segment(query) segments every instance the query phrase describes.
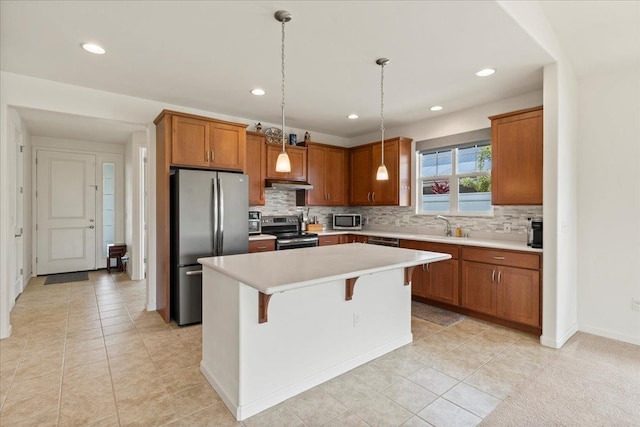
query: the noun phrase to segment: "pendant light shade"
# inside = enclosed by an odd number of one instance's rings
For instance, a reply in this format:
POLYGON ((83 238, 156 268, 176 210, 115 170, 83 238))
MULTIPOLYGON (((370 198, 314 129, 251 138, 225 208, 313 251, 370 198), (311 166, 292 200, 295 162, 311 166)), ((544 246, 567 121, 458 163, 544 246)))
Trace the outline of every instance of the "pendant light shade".
POLYGON ((376 180, 383 181, 389 179, 388 171, 384 163, 384 130, 385 132, 384 123, 384 66, 389 63, 389 59, 385 58, 380 58, 376 60, 376 64, 381 66, 381 79, 380 88, 381 98, 380 111, 381 123, 380 127, 381 131, 381 163, 378 168, 376 175, 376 180))
POLYGON ((291 170, 291 166, 289 157, 283 147, 283 151, 279 154, 276 163, 276 171, 279 172, 290 172, 291 170))
POLYGON ((383 164, 381 164, 378 168, 376 176, 376 180, 388 180, 389 178, 387 169, 385 165, 383 164))
POLYGON ((285 148, 286 139, 285 128, 285 23, 292 19, 292 14, 284 10, 279 10, 274 15, 275 19, 280 22, 282 26, 281 49, 281 71, 282 79, 281 83, 282 99, 281 105, 282 123, 282 150, 277 159, 276 164, 276 172, 284 172, 286 173, 291 172, 291 167, 290 160, 285 148))

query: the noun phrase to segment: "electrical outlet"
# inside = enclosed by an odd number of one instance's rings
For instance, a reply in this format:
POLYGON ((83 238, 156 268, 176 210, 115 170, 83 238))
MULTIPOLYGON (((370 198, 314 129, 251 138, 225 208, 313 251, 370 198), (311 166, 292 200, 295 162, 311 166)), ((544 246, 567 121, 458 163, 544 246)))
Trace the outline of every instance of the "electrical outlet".
POLYGON ((400 226, 400 219, 396 219, 395 221, 395 225, 398 226, 400 226))
POLYGON ((368 225, 369 223, 369 218, 367 217, 365 217, 363 221, 363 225, 368 225))
POLYGON ((640 311, 640 299, 633 298, 632 301, 632 309, 636 311, 640 311))
POLYGON ((356 313, 354 313, 353 316, 353 327, 355 328, 359 326, 359 315, 356 313))
POLYGON ((511 231, 511 223, 505 222, 507 223, 503 223, 503 231, 507 233, 510 233, 511 231))

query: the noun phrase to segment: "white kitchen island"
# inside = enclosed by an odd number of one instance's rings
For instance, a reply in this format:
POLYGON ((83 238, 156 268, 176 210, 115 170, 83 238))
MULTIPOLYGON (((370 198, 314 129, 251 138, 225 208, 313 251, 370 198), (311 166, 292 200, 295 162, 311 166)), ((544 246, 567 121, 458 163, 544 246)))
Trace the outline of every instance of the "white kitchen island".
POLYGON ((408 286, 413 268, 428 263, 448 259, 451 255, 429 252, 355 243, 349 244, 198 259, 203 266, 202 372, 238 420, 243 420, 282 401, 411 342, 411 290, 408 286))

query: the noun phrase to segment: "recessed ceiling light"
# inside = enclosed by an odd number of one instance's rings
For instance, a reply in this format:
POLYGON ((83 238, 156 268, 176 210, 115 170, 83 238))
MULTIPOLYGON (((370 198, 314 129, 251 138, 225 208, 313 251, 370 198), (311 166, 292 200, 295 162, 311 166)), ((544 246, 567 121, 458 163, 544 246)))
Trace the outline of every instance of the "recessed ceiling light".
POLYGON ((495 73, 497 71, 494 69, 490 68, 486 68, 476 72, 475 75, 478 76, 482 77, 489 76, 495 73))
POLYGON ((84 43, 81 45, 83 49, 91 53, 98 54, 103 54, 107 51, 106 50, 100 46, 96 44, 90 43, 84 43))
POLYGON ((259 88, 254 88, 256 89, 252 89, 250 92, 254 95, 260 96, 265 95, 265 91, 264 90, 259 88))
POLYGON ((439 111, 443 109, 443 107, 438 105, 434 106, 433 106, 429 109, 432 111, 439 111))
POLYGON ((346 117, 349 119, 357 119, 360 117, 356 114, 350 114, 346 117))

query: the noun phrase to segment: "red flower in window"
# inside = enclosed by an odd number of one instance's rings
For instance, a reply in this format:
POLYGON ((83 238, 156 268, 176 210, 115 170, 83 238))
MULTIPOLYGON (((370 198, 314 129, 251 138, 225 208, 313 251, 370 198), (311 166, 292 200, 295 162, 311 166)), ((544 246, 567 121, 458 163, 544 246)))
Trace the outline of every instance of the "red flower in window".
POLYGON ((432 185, 432 193, 435 194, 448 194, 449 192, 449 183, 447 182, 438 183, 436 180, 432 185))

